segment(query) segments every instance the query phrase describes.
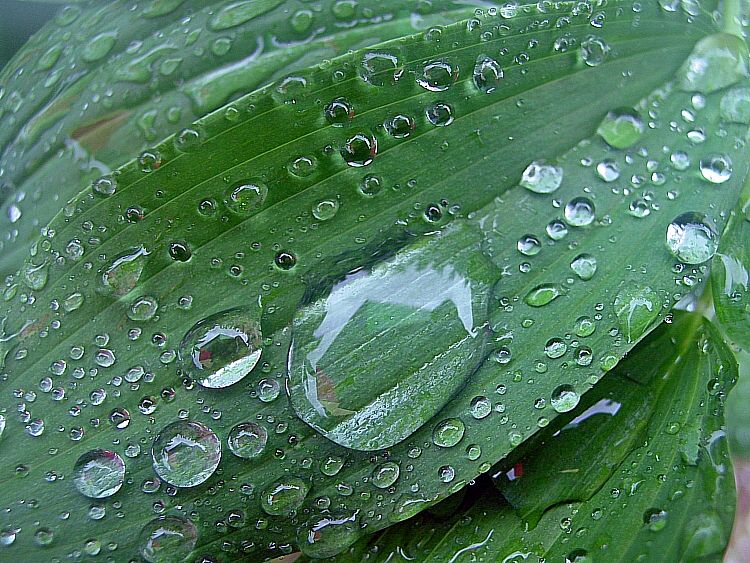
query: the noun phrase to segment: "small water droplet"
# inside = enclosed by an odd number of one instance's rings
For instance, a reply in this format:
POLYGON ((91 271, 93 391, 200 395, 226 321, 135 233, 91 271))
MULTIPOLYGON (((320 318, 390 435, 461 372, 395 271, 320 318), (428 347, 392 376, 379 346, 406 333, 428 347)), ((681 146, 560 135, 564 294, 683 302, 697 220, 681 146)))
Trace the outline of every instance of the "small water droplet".
POLYGON ((255 212, 264 205, 268 193, 268 189, 266 185, 259 182, 244 181, 232 187, 225 202, 228 209, 240 215, 246 216, 255 212))
POLYGON ((477 58, 473 72, 473 81, 476 88, 481 92, 488 94, 494 92, 498 87, 504 74, 502 69, 496 60, 486 55, 481 55, 477 58))
POLYGON ((262 493, 260 499, 262 510, 272 516, 280 516, 289 517, 293 515, 299 507, 301 507, 309 491, 309 486, 302 479, 295 477, 289 477, 281 481, 277 481, 266 488, 262 493))
POLYGON ((687 264, 701 264, 709 260, 717 252, 719 241, 719 236, 713 224, 706 215, 696 212, 687 212, 678 216, 669 224, 666 234, 666 242, 671 253, 680 261, 687 264))
POLYGON ((551 193, 557 190, 563 182, 563 171, 562 167, 550 164, 543 161, 533 161, 524 171, 519 184, 530 191, 537 193, 551 193))
POLYGON ((716 154, 705 157, 700 160, 699 167, 702 177, 707 181, 714 184, 720 184, 724 183, 730 179, 732 175, 732 160, 726 155, 720 155, 716 154))
POLYGON ((458 79, 458 68, 447 61, 432 61, 424 66, 421 73, 417 74, 416 79, 417 83, 428 91, 439 92, 447 90, 458 79))
POLYGON ((576 407, 580 399, 579 395, 571 385, 561 385, 554 390, 551 397, 551 404, 554 410, 559 413, 569 412, 576 407))
POLYGON ((428 120, 432 125, 441 127, 450 125, 454 119, 452 108, 446 103, 442 102, 438 102, 426 108, 425 113, 428 120))
POLYGON ((394 462, 385 462, 374 469, 372 475, 371 480, 374 486, 382 489, 386 489, 395 483, 398 479, 400 472, 400 468, 398 464, 394 462))
POLYGON ((198 533, 194 524, 185 518, 174 516, 162 516, 147 523, 140 532, 139 540, 141 554, 148 563, 167 563, 177 561, 184 561, 194 549, 197 542, 198 533))
POLYGON ((598 66, 604 62, 608 55, 610 50, 609 46, 605 40, 596 36, 589 36, 581 42, 579 54, 581 60, 587 65, 593 67, 598 66))

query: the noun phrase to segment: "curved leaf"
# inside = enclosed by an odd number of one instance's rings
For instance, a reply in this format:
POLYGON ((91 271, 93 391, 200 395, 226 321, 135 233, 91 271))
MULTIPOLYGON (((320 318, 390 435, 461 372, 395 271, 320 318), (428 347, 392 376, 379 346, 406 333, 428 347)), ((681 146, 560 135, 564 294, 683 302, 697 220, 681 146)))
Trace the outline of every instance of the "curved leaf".
MULTIPOLYGON (((459 489, 570 407, 661 318, 682 293, 704 276, 704 267, 679 264, 665 246, 667 227, 680 214, 712 207, 712 221, 723 227, 722 211, 732 208, 748 168, 748 154, 726 140, 747 135, 741 124, 720 125, 719 93, 704 96, 662 89, 641 103, 639 110, 647 126, 631 151, 616 151, 596 137, 565 151, 594 132, 610 109, 633 104, 672 77, 699 38, 714 31, 709 15, 691 17, 645 4, 639 13, 619 1, 590 13, 579 4, 521 6, 390 42, 282 79, 199 121, 193 132, 163 142, 92 186, 55 217, 17 278, 7 288, 2 352, 9 389, 3 407, 11 414, 0 449, 6 461, 0 479, 13 482, 8 504, 32 497, 47 511, 3 513, 3 525, 21 531, 6 553, 23 557, 32 547, 37 522, 56 531, 45 554, 62 556, 81 547, 83 533, 106 543, 114 540, 125 558, 154 547, 148 538, 162 522, 147 524, 158 513, 186 539, 198 534, 197 553, 227 554, 226 557, 290 552, 294 543, 319 554, 343 549, 364 531, 371 532, 408 517, 459 489), (474 253, 473 271, 500 271, 486 318, 496 350, 432 421, 398 444, 374 453, 337 446, 300 420, 282 393, 293 334, 291 322, 312 291, 358 271, 366 273, 419 240, 444 237, 456 224, 481 232, 452 240, 449 257, 474 253), (127 483, 112 499, 90 502, 77 492, 69 475, 80 456, 94 449, 113 449, 126 456, 127 483), (258 366, 241 382, 228 389, 202 388, 194 380, 237 361, 237 354, 256 354, 255 312, 233 327, 209 320, 215 313, 261 307, 264 338, 258 366), (160 434, 156 443, 157 468, 170 458, 164 442, 198 465, 194 479, 177 479, 154 490, 151 456, 148 453, 157 434, 176 428, 167 424, 188 417, 194 424, 187 426, 194 436, 160 434), (533 193, 517 185, 531 160, 554 159, 565 173, 561 186, 552 194, 533 193), (734 174, 719 189, 697 172, 699 155, 721 153, 732 159, 734 174), (208 427, 226 444, 239 423, 248 446, 262 444, 258 453, 234 456, 226 448, 216 473, 216 443, 208 427), (670 155, 683 150, 692 163, 687 171, 670 166, 670 155), (120 510, 125 517, 117 530, 95 517, 120 510), (639 218, 627 212, 634 198, 642 197, 649 212, 639 218), (50 507, 63 505, 70 515, 65 521, 52 516, 50 507), (564 216, 568 234, 547 225, 564 216), (614 164, 621 172, 618 184, 609 182, 614 164), (466 453, 469 446, 481 445, 481 456, 466 453)), ((394 343, 391 356, 405 356, 432 341, 394 343)), ((379 332, 374 315, 361 333, 364 342, 379 332)), ((367 387, 372 372, 364 372, 357 385, 367 387)), ((430 262, 446 263, 439 251, 430 262)))
POLYGON ((610 561, 720 561, 731 530, 734 512, 734 483, 727 447, 723 417, 724 399, 736 380, 737 368, 731 351, 723 344, 720 334, 697 315, 680 317, 673 326, 664 326, 650 336, 591 392, 594 405, 577 411, 575 419, 544 442, 536 439, 528 456, 513 467, 513 471, 498 473, 501 490, 524 505, 527 498, 535 507, 541 495, 547 498, 544 514, 530 525, 520 512, 508 506, 487 487, 474 493, 475 503, 445 521, 425 515, 396 526, 357 545, 335 559, 343 561, 513 561, 605 560, 610 561), (612 438, 611 446, 595 437, 607 431, 612 438), (619 448, 618 437, 630 440, 635 437, 624 450, 619 448), (629 377, 637 372, 639 383, 629 377), (637 412, 643 420, 632 420, 637 412))

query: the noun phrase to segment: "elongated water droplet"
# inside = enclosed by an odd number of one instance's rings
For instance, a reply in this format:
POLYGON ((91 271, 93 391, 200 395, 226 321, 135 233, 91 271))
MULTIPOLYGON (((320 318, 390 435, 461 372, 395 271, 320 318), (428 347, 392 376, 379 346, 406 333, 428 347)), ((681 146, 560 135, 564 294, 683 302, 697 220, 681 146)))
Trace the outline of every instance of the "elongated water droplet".
POLYGON ((152 448, 152 457, 154 470, 160 478, 168 483, 177 487, 193 487, 205 482, 215 471, 219 464, 221 457, 221 444, 215 433, 202 423, 186 420, 179 420, 168 425, 156 436, 152 448))
POLYGON ((102 276, 102 284, 116 296, 120 297, 128 293, 135 288, 142 274, 146 260, 146 256, 150 253, 142 246, 132 248, 127 252, 114 259, 111 264, 104 272, 102 276))
POLYGON ((527 304, 533 307, 541 307, 547 305, 555 299, 566 293, 563 287, 557 284, 542 284, 529 291, 524 300, 527 304))
POLYGON ((400 472, 400 468, 398 464, 394 462, 385 462, 374 469, 372 474, 371 481, 374 486, 382 489, 386 489, 395 483, 398 479, 400 472))
POLYGON ((487 94, 494 92, 498 88, 504 73, 498 62, 493 58, 486 55, 480 55, 477 59, 473 72, 473 81, 476 88, 480 91, 487 94))
POLYGON ((618 292, 613 305, 621 330, 628 342, 635 342, 645 333, 648 328, 658 317, 661 308, 662 302, 657 293, 651 287, 628 283, 618 292))
POLYGON ((748 48, 743 39, 734 35, 723 33, 719 33, 704 38, 697 43, 693 51, 684 64, 680 72, 679 86, 685 91, 706 94, 731 86, 743 78, 748 76, 748 48))
POLYGON ((238 308, 214 314, 196 323, 184 336, 178 349, 178 356, 183 372, 206 388, 223 388, 238 382, 246 376, 257 364, 262 354, 262 336, 260 326, 251 310, 238 308))
POLYGON ((301 507, 309 491, 309 485, 301 479, 296 477, 290 477, 283 480, 275 482, 266 488, 261 495, 261 507, 263 511, 272 516, 283 516, 288 517, 293 515, 297 509, 301 507))
POLYGON ((354 543, 360 537, 360 529, 357 523, 356 514, 344 515, 337 513, 327 513, 310 519, 299 529, 297 536, 299 547, 303 554, 316 559, 321 559, 331 557, 343 552, 346 548, 354 543))

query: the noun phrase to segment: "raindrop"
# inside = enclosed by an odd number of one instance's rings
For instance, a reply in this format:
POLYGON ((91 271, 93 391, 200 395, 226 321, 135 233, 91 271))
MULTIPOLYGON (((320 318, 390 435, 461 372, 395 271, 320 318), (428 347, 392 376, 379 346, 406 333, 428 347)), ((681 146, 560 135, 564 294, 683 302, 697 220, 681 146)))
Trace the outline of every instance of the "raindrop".
POLYGON ((192 257, 192 252, 188 244, 183 241, 174 241, 169 243, 168 250, 169 255, 173 260, 181 262, 187 262, 192 257))
POLYGON ((454 418, 441 421, 434 429, 432 437, 434 444, 440 447, 447 448, 454 446, 460 442, 465 432, 465 425, 460 419, 454 418))
POLYGON ((76 488, 83 495, 90 498, 105 498, 113 495, 119 491, 123 484, 125 473, 125 464, 123 460, 118 454, 108 450, 100 449, 94 449, 80 456, 76 462, 73 471, 73 481, 76 488))
POLYGON ((360 74, 363 80, 372 85, 377 86, 381 86, 394 84, 398 81, 402 74, 403 70, 396 56, 392 54, 384 52, 370 52, 364 54, 360 68, 360 74))
POLYGON ((590 280, 596 272, 597 266, 596 258, 592 255, 583 253, 574 258, 570 265, 571 268, 579 278, 585 281, 590 280))
POLYGON ((414 130, 416 126, 415 120, 411 117, 403 114, 398 114, 393 117, 385 121, 384 126, 387 132, 392 136, 399 139, 408 137, 414 130))
POLYGON ((476 61, 473 72, 473 81, 476 88, 480 91, 487 94, 494 92, 499 85, 504 73, 498 62, 492 58, 486 55, 480 55, 476 61))
POLYGON ((750 124, 750 88, 734 88, 725 93, 721 100, 720 105, 721 115, 724 120, 735 123, 746 124, 750 124))
POLYGON ((130 292, 137 284, 145 266, 145 257, 149 254, 145 247, 141 246, 132 248, 127 252, 114 259, 111 264, 104 272, 102 276, 102 284, 116 296, 120 297, 130 292))
POLYGON ((519 184, 530 191, 537 193, 551 193, 557 190, 563 182, 563 171, 562 167, 550 164, 543 161, 533 161, 524 171, 519 184))
POLYGON ((563 287, 557 284, 543 284, 534 288, 525 296, 524 301, 529 305, 533 307, 541 307, 547 305, 555 299, 566 293, 563 287))
POLYGON ((458 79, 458 68, 445 61, 434 61, 425 65, 421 73, 416 76, 417 83, 428 91, 439 92, 447 90, 458 79))
POLYGON ((748 48, 743 39, 732 34, 718 33, 704 38, 698 42, 681 69, 679 84, 682 90, 689 92, 697 92, 707 94, 730 86, 749 75, 748 62, 748 48))
POLYGON ((167 563, 186 560, 196 546, 198 533, 194 524, 185 518, 174 516, 162 516, 147 523, 140 532, 139 540, 141 554, 148 563, 167 563))
POLYGON ((152 448, 152 457, 154 470, 161 479, 176 487, 193 487, 206 481, 215 471, 219 464, 221 457, 221 443, 212 430, 201 423, 187 420, 179 420, 168 425, 156 436, 152 448))
POLYGON ((274 261, 274 265, 281 270, 286 271, 291 270, 295 266, 297 262, 297 258, 292 252, 286 251, 281 251, 276 254, 274 261))
POLYGON ((233 187, 225 201, 227 208, 239 215, 247 216, 258 210, 264 203, 268 194, 268 189, 266 185, 258 182, 242 182, 233 187))
POLYGON ((331 101, 325 108, 324 112, 327 122, 334 127, 342 127, 350 122, 354 116, 354 110, 349 101, 344 98, 340 97, 331 101))
POLYGON ((272 484, 263 491, 260 498, 261 507, 264 512, 272 516, 283 516, 288 517, 293 515, 297 509, 301 507, 309 491, 309 486, 302 479, 295 477, 290 477, 272 484))
POLYGON ((561 240, 567 236, 568 232, 568 228, 564 222, 558 219, 553 219, 555 220, 550 221, 546 227, 545 230, 549 238, 556 241, 561 240))
POLYGON ((297 534, 299 548, 304 555, 316 559, 320 559, 332 557, 341 553, 358 539, 360 534, 358 525, 356 521, 356 514, 349 516, 333 513, 310 518, 300 529, 297 534))
POLYGON ((680 261, 687 264, 701 264, 709 260, 717 252, 719 241, 719 236, 712 223, 705 214, 694 212, 687 212, 678 216, 669 224, 666 234, 666 243, 671 253, 680 261))
POLYGON ((727 155, 710 155, 700 160, 699 166, 702 177, 709 182, 715 184, 720 184, 724 183, 730 179, 732 175, 732 161, 727 155))
POLYGON ((518 239, 517 245, 518 251, 527 256, 533 256, 537 254, 541 251, 541 244, 538 238, 531 234, 527 234, 518 239))
POLYGON ((580 400, 580 396, 575 391, 573 387, 569 385, 561 385, 554 390, 551 397, 551 404, 554 410, 559 413, 569 412, 575 408, 580 400))
POLYGON ((342 157, 349 166, 356 167, 361 167, 369 165, 377 154, 378 149, 378 145, 376 137, 360 132, 348 139, 340 151, 342 157))
POLYGON ((633 146, 641 137, 645 130, 645 125, 639 113, 635 109, 625 107, 609 111, 598 127, 597 132, 604 140, 607 144, 617 149, 624 149, 633 146))
POLYGON ((253 422, 246 422, 235 425, 231 430, 227 439, 228 445, 231 452, 238 457, 245 459, 253 459, 259 457, 265 449, 268 438, 268 431, 262 426, 253 422))
POLYGON ((576 227, 586 226, 592 223, 595 218, 595 208, 593 203, 590 199, 583 197, 576 197, 566 204, 564 211, 565 221, 570 225, 576 227))
POLYGON ((478 396, 471 400, 470 408, 470 412, 473 418, 478 419, 482 419, 490 415, 492 411, 492 403, 487 397, 483 396, 478 396))
POLYGON ((320 221, 326 221, 332 219, 337 214, 339 207, 338 199, 325 199, 314 205, 312 209, 312 213, 315 218, 320 221))
POLYGON ((196 323, 184 336, 178 349, 179 362, 184 373, 207 388, 224 388, 241 380, 258 364, 262 351, 262 337, 259 323, 249 310, 237 308, 214 314, 196 323))
POLYGON ((616 181, 620 176, 620 172, 619 165, 614 161, 610 159, 605 159, 597 165, 596 170, 599 177, 603 180, 608 183, 616 181))
POLYGON ((426 108, 425 113, 428 120, 432 125, 441 127, 450 125, 454 120, 452 108, 446 103, 442 102, 438 102, 426 108))
POLYGON ((374 486, 381 489, 386 489, 395 483, 398 479, 400 472, 400 468, 398 464, 394 462, 385 462, 374 469, 373 471, 371 480, 374 486))
POLYGON ((609 46, 604 39, 594 36, 589 36, 580 43, 580 58, 587 66, 596 67, 603 63, 609 52, 609 46))
POLYGON ((158 308, 158 303, 156 299, 150 296, 141 296, 133 301, 128 309, 127 314, 128 318, 134 321, 148 321, 154 317, 158 308))

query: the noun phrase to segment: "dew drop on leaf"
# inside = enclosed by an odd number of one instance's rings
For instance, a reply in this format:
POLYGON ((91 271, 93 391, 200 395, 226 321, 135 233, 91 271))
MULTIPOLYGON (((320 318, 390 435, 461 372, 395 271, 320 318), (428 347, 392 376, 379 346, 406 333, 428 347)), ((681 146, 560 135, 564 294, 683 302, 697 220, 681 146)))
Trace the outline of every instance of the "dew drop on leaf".
POLYGON ((73 467, 73 481, 77 490, 83 495, 90 498, 105 498, 113 495, 119 491, 124 481, 125 471, 125 464, 123 460, 117 453, 102 449, 94 449, 80 456, 73 467))
POLYGON ((342 552, 359 538, 360 532, 355 513, 348 516, 334 512, 324 514, 310 518, 299 530, 297 535, 300 551, 309 557, 316 559, 332 557, 342 552))
POLYGON ((498 87, 504 74, 502 69, 496 60, 486 55, 480 55, 477 59, 473 71, 473 82, 476 88, 481 92, 488 94, 494 92, 498 87))
POLYGON ((450 125, 454 119, 452 108, 446 103, 442 102, 438 102, 427 107, 425 113, 428 120, 432 125, 441 127, 450 125))
POLYGON ((239 215, 250 215, 263 206, 268 194, 268 188, 264 183, 247 181, 235 185, 230 191, 225 201, 227 208, 239 215))
POLYGON ((371 481, 374 486, 381 489, 386 489, 395 483, 398 479, 400 472, 400 468, 398 464, 394 462, 385 462, 374 469, 371 477, 371 481))
POLYGON ((723 119, 730 122, 743 124, 747 125, 750 124, 750 88, 740 87, 727 91, 723 96, 720 103, 720 110, 723 119))
POLYGON ((609 53, 610 48, 605 40, 596 36, 589 36, 581 42, 579 54, 580 58, 587 66, 594 67, 598 66, 605 61, 609 53))
POLYGON ((634 342, 644 334, 648 328, 658 317, 661 308, 662 302, 657 293, 651 287, 628 283, 620 290, 615 298, 613 306, 621 330, 628 342, 634 342))
POLYGON ((250 309, 242 308, 235 308, 212 315, 200 321, 187 331, 178 348, 178 358, 184 374, 195 380, 205 388, 223 388, 242 380, 257 364, 262 354, 262 337, 260 325, 257 319, 260 313, 254 315, 250 309))
POLYGON ((268 438, 268 433, 266 428, 254 422, 244 422, 234 426, 229 433, 227 440, 230 451, 239 458, 248 459, 253 459, 259 457, 265 449, 268 438))
POLYGON ((609 111, 598 127, 597 132, 607 144, 617 149, 623 149, 631 147, 638 142, 645 130, 645 125, 639 113, 635 110, 631 108, 620 108, 609 111))
POLYGON ((215 471, 219 464, 221 457, 221 444, 215 433, 202 423, 186 420, 179 420, 168 425, 161 430, 154 440, 152 448, 152 460, 154 470, 161 479, 176 487, 193 487, 205 482, 215 471))
POLYGON ((377 138, 372 135, 360 132, 349 138, 340 150, 341 156, 348 165, 354 167, 361 167, 369 165, 377 154, 378 150, 378 145, 377 138))
POLYGON ((748 63, 748 47, 742 39, 734 35, 723 33, 717 33, 700 40, 680 70, 679 83, 680 88, 685 91, 706 94, 731 86, 749 74, 748 63))
POLYGON ((574 409, 577 405, 580 399, 580 395, 576 392, 572 386, 568 385, 560 385, 553 392, 550 401, 551 405, 556 412, 561 413, 568 412, 574 409))
POLYGON ((595 218, 595 208, 593 203, 590 199, 583 197, 576 197, 567 203, 564 209, 564 218, 568 225, 578 227, 586 226, 592 223, 595 218))
POLYGON ((261 494, 260 501, 262 510, 272 516, 283 516, 288 517, 293 515, 297 509, 301 507, 309 491, 309 485, 304 481, 297 477, 290 477, 270 484, 261 494))
POLYGON ((142 529, 139 537, 141 554, 148 563, 171 563, 177 561, 184 561, 193 550, 197 542, 198 532, 194 524, 185 518, 177 516, 162 516, 147 523, 142 529))
POLYGON ((732 160, 726 155, 713 154, 705 157, 700 160, 699 166, 702 177, 707 181, 713 184, 720 184, 724 183, 730 179, 732 175, 732 160))
POLYGON ((363 56, 360 68, 360 75, 364 81, 374 86, 382 86, 395 84, 399 79, 403 72, 403 68, 401 67, 397 56, 391 53, 383 52, 368 52, 363 56))
POLYGON ((574 273, 581 279, 585 281, 592 279, 597 269, 597 263, 596 258, 592 255, 583 253, 579 255, 571 262, 570 266, 574 273))
POLYGON ((677 259, 686 264, 701 264, 709 260, 717 252, 719 241, 719 236, 712 223, 705 214, 697 212, 687 212, 678 216, 669 224, 666 234, 666 243, 670 251, 677 259))
POLYGON ((447 61, 433 61, 426 64, 420 73, 417 74, 416 79, 417 83, 425 89, 434 92, 439 92, 447 90, 458 79, 458 68, 447 61))
POLYGON ((545 194, 554 192, 559 188, 563 180, 563 168, 555 165, 549 164, 543 161, 534 161, 526 167, 523 173, 519 184, 532 192, 545 194))
POLYGON ((432 438, 434 444, 440 447, 447 448, 452 447, 459 443, 463 437, 465 432, 465 424, 459 419, 455 418, 451 418, 442 421, 436 425, 433 431, 432 438))
POLYGON ((533 307, 541 307, 547 305, 555 299, 565 294, 565 289, 558 284, 543 284, 534 288, 525 296, 524 301, 529 305, 533 307))
POLYGON ((146 257, 149 253, 144 246, 132 248, 112 261, 110 266, 105 270, 102 276, 102 283, 104 287, 110 291, 116 296, 120 297, 130 292, 137 284, 145 267, 146 257))

